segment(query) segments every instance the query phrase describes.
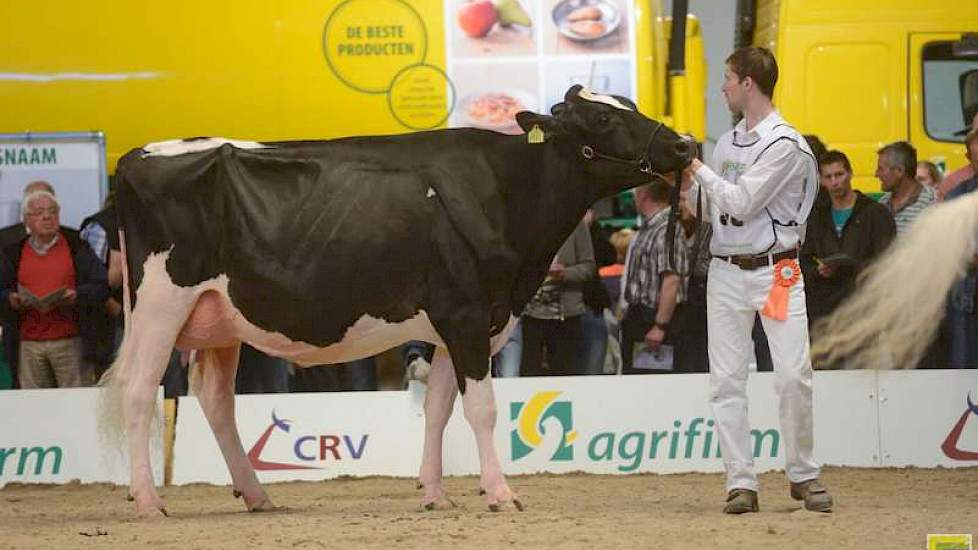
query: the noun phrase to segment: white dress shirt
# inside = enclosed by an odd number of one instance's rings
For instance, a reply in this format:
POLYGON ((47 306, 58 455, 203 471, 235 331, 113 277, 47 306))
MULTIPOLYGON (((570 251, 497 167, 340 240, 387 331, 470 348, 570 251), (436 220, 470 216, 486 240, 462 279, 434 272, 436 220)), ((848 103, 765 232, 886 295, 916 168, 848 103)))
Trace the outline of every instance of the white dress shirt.
POLYGON ((694 213, 700 189, 704 191, 704 210, 714 227, 710 248, 713 255, 730 255, 776 253, 800 247, 804 236, 804 225, 813 204, 818 187, 817 164, 804 138, 793 128, 787 124, 776 110, 748 131, 745 118, 718 140, 710 166, 705 164, 695 172, 693 184, 686 197, 694 213))

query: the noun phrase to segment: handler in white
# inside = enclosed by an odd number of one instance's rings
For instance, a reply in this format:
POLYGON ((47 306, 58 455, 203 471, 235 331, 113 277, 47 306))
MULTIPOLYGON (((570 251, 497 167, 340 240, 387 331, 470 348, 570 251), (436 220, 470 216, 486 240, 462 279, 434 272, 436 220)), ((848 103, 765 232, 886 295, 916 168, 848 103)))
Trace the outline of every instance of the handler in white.
POLYGON ((753 448, 749 426, 746 387, 750 351, 753 347, 750 331, 759 310, 773 360, 781 426, 791 496, 804 502, 808 510, 831 511, 832 498, 819 480, 820 466, 813 460, 812 373, 804 289, 797 258, 804 235, 804 225, 816 195, 818 183, 817 164, 804 138, 783 120, 771 102, 777 75, 777 65, 769 50, 749 46, 736 51, 727 58, 723 93, 731 111, 743 115, 741 122, 718 140, 711 168, 694 159, 683 185, 694 212, 700 194, 713 227, 707 297, 711 399, 727 475, 726 513, 758 512, 758 482, 753 470, 753 448))

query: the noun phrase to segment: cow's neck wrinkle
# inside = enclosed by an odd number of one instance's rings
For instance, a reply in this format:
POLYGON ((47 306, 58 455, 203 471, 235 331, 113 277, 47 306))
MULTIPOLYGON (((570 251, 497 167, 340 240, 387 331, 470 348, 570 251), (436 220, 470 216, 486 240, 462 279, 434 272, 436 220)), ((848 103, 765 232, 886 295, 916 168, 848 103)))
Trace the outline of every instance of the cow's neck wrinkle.
POLYGON ((519 198, 510 206, 510 219, 516 230, 511 235, 518 248, 522 260, 514 290, 514 306, 521 307, 528 297, 520 294, 533 293, 542 281, 554 256, 582 218, 589 204, 588 176, 580 162, 575 156, 576 149, 572 146, 555 141, 543 145, 543 152, 537 152, 540 146, 528 145, 514 152, 527 169, 527 174, 535 174, 536 178, 528 178, 522 190, 516 190, 513 196, 519 198))

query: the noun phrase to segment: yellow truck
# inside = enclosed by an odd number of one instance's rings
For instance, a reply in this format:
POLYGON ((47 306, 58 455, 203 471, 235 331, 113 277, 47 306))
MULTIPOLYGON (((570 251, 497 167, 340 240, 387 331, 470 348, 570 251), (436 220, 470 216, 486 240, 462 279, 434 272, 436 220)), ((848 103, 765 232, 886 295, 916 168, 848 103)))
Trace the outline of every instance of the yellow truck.
POLYGON ((576 81, 636 98, 643 112, 704 140, 705 122, 703 46, 696 20, 690 16, 673 57, 687 63, 668 67, 670 25, 659 0, 346 0, 219 0, 204 2, 177 0, 160 5, 118 0, 102 0, 96 3, 35 0, 0 3, 0 133, 98 130, 105 133, 110 173, 119 157, 133 147, 160 140, 198 136, 220 136, 256 140, 324 139, 348 135, 385 134, 452 126, 478 125, 509 132, 506 109, 547 110, 556 92, 576 81), (571 11, 588 6, 586 26, 572 26, 571 11))
POLYGON ((754 44, 771 48, 779 62, 780 76, 774 100, 784 116, 804 133, 817 134, 829 147, 844 151, 852 160, 855 186, 872 192, 880 188, 874 176, 878 149, 886 143, 906 139, 917 149, 919 160, 931 160, 951 171, 965 164, 963 137, 978 107, 978 35, 968 33, 978 33, 978 1, 957 0, 739 0, 736 40, 738 45, 754 44))

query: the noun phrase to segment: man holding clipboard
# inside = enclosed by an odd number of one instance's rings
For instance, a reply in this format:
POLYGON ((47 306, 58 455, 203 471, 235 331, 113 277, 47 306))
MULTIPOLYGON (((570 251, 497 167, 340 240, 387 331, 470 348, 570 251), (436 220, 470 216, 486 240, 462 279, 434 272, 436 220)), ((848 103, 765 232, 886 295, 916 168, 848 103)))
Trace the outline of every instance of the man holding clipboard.
POLYGON ((819 159, 820 182, 832 201, 815 207, 808 221, 807 235, 801 254, 801 267, 805 278, 808 312, 810 323, 832 312, 853 290, 857 275, 886 248, 896 235, 896 226, 892 215, 887 208, 852 188, 852 169, 848 158, 843 152, 832 150, 819 159))

